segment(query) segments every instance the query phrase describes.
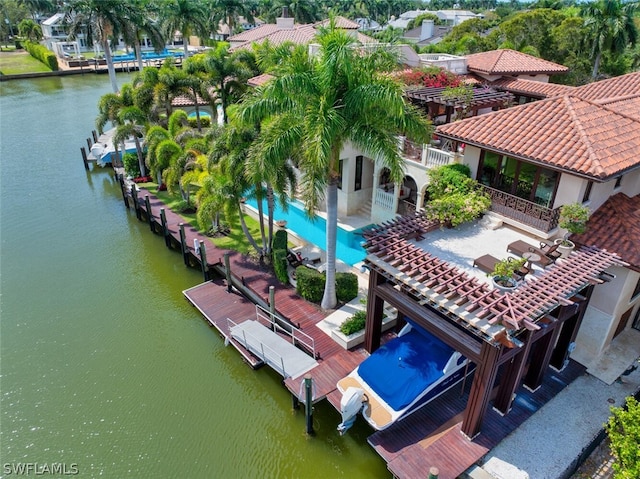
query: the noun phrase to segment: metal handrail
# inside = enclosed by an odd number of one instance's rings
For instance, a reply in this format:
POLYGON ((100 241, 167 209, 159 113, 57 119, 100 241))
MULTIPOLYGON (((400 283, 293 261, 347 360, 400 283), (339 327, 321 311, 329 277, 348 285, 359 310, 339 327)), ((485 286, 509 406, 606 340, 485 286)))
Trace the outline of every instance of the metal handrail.
POLYGON ((281 318, 277 318, 277 316, 261 306, 256 304, 256 317, 258 321, 262 318, 267 322, 270 328, 277 332, 287 335, 291 337, 291 342, 295 347, 296 341, 304 346, 307 350, 311 352, 314 359, 316 358, 315 344, 315 340, 310 336, 294 326, 288 323, 288 328, 283 327, 278 323, 285 320, 281 318))
MULTIPOLYGON (((284 358, 276 351, 272 348, 264 344, 260 339, 253 335, 249 334, 249 337, 255 339, 260 346, 260 357, 266 364, 275 365, 277 360, 279 360, 283 377, 287 378, 284 362, 284 358), (270 353, 272 353, 270 357, 276 357, 272 360, 270 360, 265 351, 265 347, 270 353)), ((247 340, 247 334, 245 330, 242 330, 242 341, 238 340, 248 351, 252 351, 247 340)), ((239 325, 229 318, 226 319, 229 324, 229 329, 233 326, 237 326, 239 325)), ((256 354, 258 353, 256 350, 256 354)))

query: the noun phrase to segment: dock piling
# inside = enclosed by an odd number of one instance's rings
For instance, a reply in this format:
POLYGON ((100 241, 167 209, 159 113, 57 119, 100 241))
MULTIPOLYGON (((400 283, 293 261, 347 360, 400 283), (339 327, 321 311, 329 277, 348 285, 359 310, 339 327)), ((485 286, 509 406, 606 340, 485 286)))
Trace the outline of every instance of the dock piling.
POLYGON ((225 273, 227 285, 227 291, 230 292, 232 291, 231 273, 230 264, 230 260, 229 253, 224 253, 224 257, 225 273))
POLYGON ((313 424, 313 395, 312 388, 313 381, 311 375, 306 375, 304 378, 305 395, 306 421, 306 433, 309 435, 314 435, 313 424))
POLYGON ((199 253, 201 265, 201 269, 203 276, 205 282, 210 280, 208 268, 207 264, 206 251, 205 245, 203 240, 199 240, 199 253))
POLYGON ((145 195, 145 203, 147 216, 150 228, 152 232, 154 232, 153 217, 150 204, 150 200, 149 195, 145 195))
POLYGON ((87 143, 88 151, 91 151, 92 144, 90 139, 88 137, 86 140, 87 143))
POLYGON ((87 157, 87 153, 85 147, 81 147, 80 149, 85 169, 88 170, 89 170, 89 166, 87 157))
POLYGON ((96 143, 98 142, 98 136, 96 131, 94 130, 92 130, 92 136, 95 144, 96 143))
POLYGON ((135 184, 132 184, 131 189, 131 193, 135 211, 137 219, 141 221, 141 216, 140 205, 138 199, 138 192, 137 188, 135 184))
POLYGON ((179 223, 180 241, 181 246, 181 250, 183 257, 184 264, 188 266, 189 265, 188 254, 188 247, 186 243, 186 236, 184 227, 184 223, 179 223))
POLYGON ((162 227, 162 233, 165 241, 165 245, 170 248, 170 242, 169 231, 167 222, 166 217, 166 213, 164 208, 160 208, 160 215, 162 227))
POLYGON ((431 467, 429 470, 429 474, 428 478, 431 479, 438 479, 439 473, 439 469, 436 467, 431 467))

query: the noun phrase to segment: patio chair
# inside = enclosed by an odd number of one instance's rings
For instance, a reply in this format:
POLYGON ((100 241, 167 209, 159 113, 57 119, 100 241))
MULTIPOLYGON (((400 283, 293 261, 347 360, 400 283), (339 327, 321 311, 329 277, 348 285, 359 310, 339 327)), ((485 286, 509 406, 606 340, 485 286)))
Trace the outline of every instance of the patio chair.
POLYGON ((489 254, 487 254, 475 259, 473 263, 473 267, 478 267, 482 271, 486 273, 490 273, 494 271, 496 264, 501 260, 489 254))
POLYGON ((557 251, 559 244, 550 245, 544 242, 540 242, 540 249, 544 254, 544 255, 550 259, 554 262, 563 255, 558 251, 557 251))
POLYGON ((543 268, 545 268, 555 262, 555 260, 547 256, 543 250, 530 244, 525 241, 521 240, 516 241, 511 243, 507 246, 507 251, 517 255, 523 258, 523 254, 529 252, 537 254, 539 258, 532 262, 537 264, 543 268))
POLYGON ((307 258, 302 257, 301 253, 299 252, 295 252, 289 249, 287 252, 287 259, 289 263, 289 265, 295 268, 307 262, 307 258))

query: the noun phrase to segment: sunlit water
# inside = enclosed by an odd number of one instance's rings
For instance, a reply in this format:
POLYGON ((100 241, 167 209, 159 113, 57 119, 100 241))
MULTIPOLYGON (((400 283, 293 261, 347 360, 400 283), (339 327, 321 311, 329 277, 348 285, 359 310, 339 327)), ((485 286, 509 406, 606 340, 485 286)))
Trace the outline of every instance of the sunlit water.
POLYGON ((266 368, 253 372, 184 299, 180 291, 200 283, 200 273, 185 267, 179 254, 166 248, 163 241, 126 209, 108 168, 84 171, 79 150, 93 127, 98 97, 109 91, 108 77, 93 75, 0 83, 0 242, 0 308, 0 476, 8 477, 5 464, 50 463, 77 464, 80 477, 135 478, 359 478, 390 477, 383 462, 365 442, 371 430, 360 422, 342 438, 334 431, 340 417, 326 401, 317 405, 314 416, 315 438, 306 438, 304 411, 293 412, 290 397, 277 375, 266 368))

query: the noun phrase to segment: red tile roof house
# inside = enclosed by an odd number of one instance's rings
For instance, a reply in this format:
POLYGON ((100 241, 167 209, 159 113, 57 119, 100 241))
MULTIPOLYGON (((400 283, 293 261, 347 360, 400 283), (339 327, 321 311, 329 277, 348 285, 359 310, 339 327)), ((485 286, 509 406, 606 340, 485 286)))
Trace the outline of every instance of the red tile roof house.
POLYGON ((558 226, 559 206, 576 202, 586 205, 593 213, 586 233, 574 238, 579 243, 596 246, 619 254, 630 266, 612 268, 613 280, 597 287, 577 338, 573 358, 585 364, 593 374, 610 383, 640 354, 640 149, 640 71, 567 90, 564 94, 444 125, 437 127, 437 135, 454 144, 465 144, 463 163, 469 165, 473 175, 492 197, 491 215, 495 221, 528 232, 533 241, 558 239, 564 232, 558 226), (605 362, 601 355, 610 349, 621 362, 613 365, 610 355, 605 362))

